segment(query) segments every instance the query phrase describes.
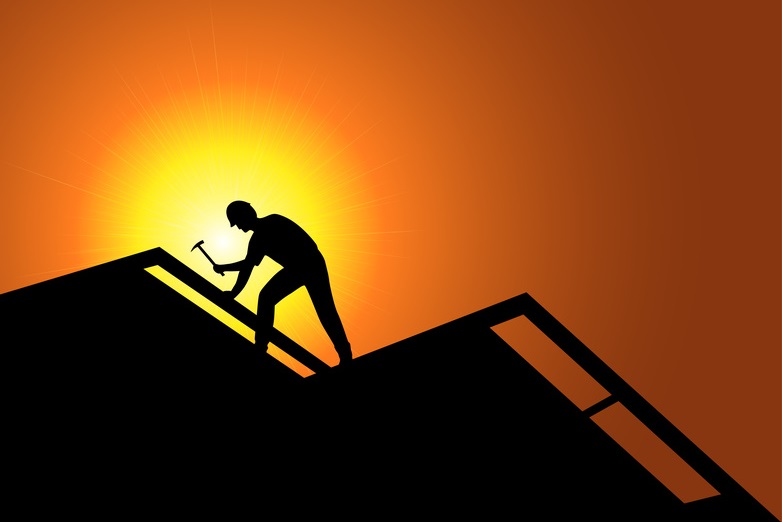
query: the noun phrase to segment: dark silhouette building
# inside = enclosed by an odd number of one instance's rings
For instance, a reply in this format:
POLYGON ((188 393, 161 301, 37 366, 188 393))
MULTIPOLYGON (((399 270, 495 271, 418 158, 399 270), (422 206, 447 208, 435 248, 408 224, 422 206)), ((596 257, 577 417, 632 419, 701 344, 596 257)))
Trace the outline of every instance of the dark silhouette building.
POLYGON ((152 504, 199 506, 198 501, 229 485, 242 493, 237 502, 252 505, 256 515, 286 510, 293 515, 324 515, 363 520, 394 518, 427 519, 451 518, 549 520, 722 520, 777 520, 532 298, 526 293, 357 358, 347 367, 331 368, 276 330, 271 342, 315 372, 303 378, 147 272, 146 268, 158 265, 247 325, 253 325, 254 314, 159 248, 0 295, 8 405, 4 418, 8 455, 5 472, 14 479, 6 494, 17 502, 46 502, 82 511, 102 500, 119 512, 151 508, 152 504), (621 403, 682 458, 718 492, 715 496, 685 504, 590 419, 613 403, 621 403), (491 329, 494 325, 524 315, 608 391, 609 397, 582 411, 491 329), (190 497, 173 496, 174 491, 189 491, 190 497))

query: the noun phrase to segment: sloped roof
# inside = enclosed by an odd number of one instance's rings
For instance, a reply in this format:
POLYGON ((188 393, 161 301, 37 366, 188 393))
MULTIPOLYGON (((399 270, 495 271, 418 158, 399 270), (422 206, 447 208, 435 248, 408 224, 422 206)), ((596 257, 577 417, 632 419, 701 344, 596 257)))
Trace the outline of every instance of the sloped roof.
POLYGON ((174 480, 181 486, 206 475, 212 478, 250 471, 264 477, 259 509, 298 501, 317 512, 367 519, 410 514, 443 518, 458 514, 493 519, 506 515, 539 520, 712 520, 724 514, 747 520, 776 520, 682 434, 526 293, 358 358, 347 368, 329 368, 278 332, 276 342, 317 373, 304 379, 145 271, 158 264, 245 323, 252 324, 252 314, 233 301, 224 301, 216 288, 159 248, 109 263, 0 295, 0 312, 3 318, 3 366, 11 370, 11 405, 7 419, 18 448, 34 448, 16 468, 21 477, 33 470, 57 473, 73 468, 97 470, 89 487, 101 492, 110 483, 115 494, 141 473, 149 485, 174 480), (622 402, 721 493, 713 498, 686 505, 595 424, 590 416, 613 402, 622 402), (490 328, 495 325, 523 314, 607 389, 613 399, 584 411, 577 407, 490 328))

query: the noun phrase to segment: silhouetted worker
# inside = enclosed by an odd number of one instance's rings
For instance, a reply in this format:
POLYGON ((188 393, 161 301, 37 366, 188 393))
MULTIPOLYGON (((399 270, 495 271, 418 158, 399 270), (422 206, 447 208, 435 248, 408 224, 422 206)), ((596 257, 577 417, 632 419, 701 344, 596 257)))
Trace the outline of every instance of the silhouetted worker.
POLYGON ((340 357, 340 366, 352 359, 351 347, 335 305, 325 260, 313 239, 298 225, 284 216, 273 214, 260 218, 249 202, 235 201, 228 205, 226 213, 231 227, 236 226, 244 232, 254 231, 249 241, 247 254, 244 260, 228 264, 214 264, 215 272, 239 271, 234 287, 225 293, 234 298, 242 291, 255 267, 267 256, 282 266, 260 291, 258 300, 255 344, 267 349, 274 320, 275 307, 278 302, 302 286, 306 288, 319 318, 340 357))

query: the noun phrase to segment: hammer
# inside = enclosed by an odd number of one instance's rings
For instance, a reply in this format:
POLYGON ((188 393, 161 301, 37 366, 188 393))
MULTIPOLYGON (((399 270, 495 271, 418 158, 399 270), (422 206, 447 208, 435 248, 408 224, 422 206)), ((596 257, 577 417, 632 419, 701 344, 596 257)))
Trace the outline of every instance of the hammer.
MULTIPOLYGON (((197 242, 191 250, 191 252, 197 248, 199 249, 210 262, 213 266, 216 264, 206 252, 201 245, 204 243, 204 240, 199 240, 201 241, 197 242)), ((224 276, 224 272, 220 272, 220 276, 224 276)))

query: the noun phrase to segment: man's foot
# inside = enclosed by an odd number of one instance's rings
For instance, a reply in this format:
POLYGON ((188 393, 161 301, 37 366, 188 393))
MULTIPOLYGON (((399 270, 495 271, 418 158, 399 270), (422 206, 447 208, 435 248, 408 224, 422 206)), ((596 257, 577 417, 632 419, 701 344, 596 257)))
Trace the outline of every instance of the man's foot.
POLYGON ((349 343, 347 346, 337 350, 340 360, 338 366, 345 366, 351 362, 353 357, 352 356, 352 352, 349 343))

